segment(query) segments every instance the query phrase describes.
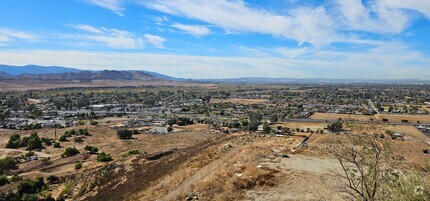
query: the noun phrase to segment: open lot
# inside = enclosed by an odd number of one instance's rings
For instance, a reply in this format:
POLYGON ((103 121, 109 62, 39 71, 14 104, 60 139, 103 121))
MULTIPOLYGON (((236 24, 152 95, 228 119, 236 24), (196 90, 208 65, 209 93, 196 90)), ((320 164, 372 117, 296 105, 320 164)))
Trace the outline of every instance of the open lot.
POLYGON ((337 120, 341 119, 344 120, 348 120, 355 121, 353 120, 360 121, 369 121, 372 119, 374 119, 374 116, 370 115, 361 115, 345 114, 327 113, 315 113, 310 117, 311 119, 324 120, 337 120))

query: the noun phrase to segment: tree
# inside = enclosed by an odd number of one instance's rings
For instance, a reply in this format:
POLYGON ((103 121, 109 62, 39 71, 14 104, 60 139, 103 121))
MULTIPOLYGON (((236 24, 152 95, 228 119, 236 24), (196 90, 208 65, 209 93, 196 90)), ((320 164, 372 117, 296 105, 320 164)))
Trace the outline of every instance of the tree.
POLYGON ((16 168, 16 162, 17 164, 16 160, 11 157, 7 157, 3 159, 0 159, 0 175, 2 175, 6 172, 12 169, 16 168))
POLYGON ((338 121, 328 125, 327 127, 329 131, 335 133, 339 133, 341 131, 343 127, 342 123, 338 121))
POLYGON ((394 167, 395 163, 392 159, 391 152, 389 145, 385 139, 378 138, 376 132, 374 135, 368 134, 349 134, 346 136, 347 142, 337 143, 332 143, 327 148, 328 152, 336 158, 342 167, 342 173, 336 173, 337 178, 339 179, 341 184, 340 189, 342 192, 346 193, 347 197, 356 200, 376 200, 384 198, 384 185, 385 185, 396 179, 393 177, 395 168, 394 167))
POLYGON ((20 135, 18 134, 13 134, 9 139, 8 143, 6 144, 6 148, 19 148, 20 140, 20 135))
POLYGON ((31 134, 28 140, 27 145, 27 150, 30 150, 39 149, 43 148, 42 141, 39 137, 37 133, 32 133, 34 134, 31 134))

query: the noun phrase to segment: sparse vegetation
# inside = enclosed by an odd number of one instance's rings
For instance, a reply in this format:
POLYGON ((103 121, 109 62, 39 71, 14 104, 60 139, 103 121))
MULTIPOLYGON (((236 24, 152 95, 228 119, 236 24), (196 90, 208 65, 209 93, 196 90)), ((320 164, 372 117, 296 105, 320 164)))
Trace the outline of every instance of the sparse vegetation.
POLYGON ((131 150, 121 156, 126 157, 128 157, 133 155, 137 155, 141 153, 140 152, 139 150, 131 150))

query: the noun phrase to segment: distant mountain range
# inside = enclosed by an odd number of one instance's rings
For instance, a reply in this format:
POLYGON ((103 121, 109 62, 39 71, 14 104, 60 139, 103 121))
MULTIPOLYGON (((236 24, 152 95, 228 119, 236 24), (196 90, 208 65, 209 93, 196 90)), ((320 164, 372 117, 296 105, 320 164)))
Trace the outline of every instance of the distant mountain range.
POLYGON ((38 74, 59 73, 63 73, 80 72, 81 70, 73 68, 62 67, 58 66, 40 66, 34 65, 18 66, 4 65, 0 65, 0 72, 4 72, 8 74, 16 76, 16 75, 27 74, 38 74))
POLYGON ((47 67, 34 65, 20 66, 0 65, 0 80, 15 80, 26 79, 49 80, 129 80, 152 81, 158 81, 162 80, 200 83, 250 84, 280 84, 291 83, 314 84, 328 84, 365 83, 424 83, 429 84, 430 80, 405 79, 401 80, 391 79, 336 79, 314 78, 280 78, 258 77, 230 78, 232 79, 193 79, 177 78, 166 75, 148 71, 118 71, 114 70, 94 71, 90 71, 73 68, 58 66, 51 66, 47 67))

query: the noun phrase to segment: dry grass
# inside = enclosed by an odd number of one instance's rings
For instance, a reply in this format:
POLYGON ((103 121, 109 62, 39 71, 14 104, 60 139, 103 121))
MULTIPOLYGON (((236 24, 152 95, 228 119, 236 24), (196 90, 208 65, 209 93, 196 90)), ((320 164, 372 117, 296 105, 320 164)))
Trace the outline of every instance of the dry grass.
POLYGON ((399 123, 403 120, 407 120, 412 123, 417 123, 418 120, 420 123, 424 123, 426 124, 430 123, 430 115, 394 115, 382 114, 378 114, 374 116, 376 117, 374 118, 381 120, 384 118, 389 120, 390 121, 388 122, 399 123))
POLYGON ((325 120, 337 120, 340 118, 343 120, 351 120, 366 121, 370 121, 368 120, 373 119, 375 118, 371 115, 362 115, 344 114, 326 113, 314 113, 310 118, 310 119, 325 120))

